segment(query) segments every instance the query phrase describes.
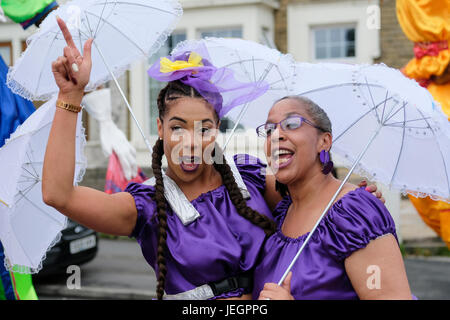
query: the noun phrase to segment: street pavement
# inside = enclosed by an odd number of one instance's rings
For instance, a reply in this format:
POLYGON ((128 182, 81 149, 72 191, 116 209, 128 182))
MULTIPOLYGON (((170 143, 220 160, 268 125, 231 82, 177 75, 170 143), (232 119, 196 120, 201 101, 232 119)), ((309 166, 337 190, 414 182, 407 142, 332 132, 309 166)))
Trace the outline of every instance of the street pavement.
MULTIPOLYGON (((141 300, 155 298, 156 279, 153 271, 144 259, 137 243, 130 240, 111 240, 101 238, 99 242, 99 251, 95 259, 90 262, 80 266, 81 276, 80 289, 69 289, 67 283, 71 274, 65 274, 55 277, 35 280, 35 287, 40 299, 118 299, 123 300, 137 299, 141 300)), ((404 259, 409 282, 412 292, 420 299, 450 300, 450 257, 409 257, 404 259)))
POLYGON ((52 297, 57 299, 63 297, 68 298, 103 299, 151 299, 156 297, 156 278, 153 270, 144 259, 139 246, 136 241, 130 240, 112 240, 99 238, 97 256, 91 261, 80 266, 81 275, 80 282, 81 288, 68 289, 67 282, 72 283, 69 278, 73 274, 71 273, 49 277, 34 279, 35 288, 39 297, 42 298, 52 297))
POLYGON ((412 293, 420 299, 426 300, 430 299, 437 300, 450 300, 450 257, 418 257, 414 258, 405 258, 405 265, 412 293))

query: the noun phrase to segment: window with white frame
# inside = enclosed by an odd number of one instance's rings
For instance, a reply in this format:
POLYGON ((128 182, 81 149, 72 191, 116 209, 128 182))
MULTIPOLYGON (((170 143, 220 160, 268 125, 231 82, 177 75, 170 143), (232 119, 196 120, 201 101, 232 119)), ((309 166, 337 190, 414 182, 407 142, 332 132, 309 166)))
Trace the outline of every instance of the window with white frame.
POLYGON ((313 50, 314 50, 313 55, 314 59, 319 60, 346 60, 356 58, 355 27, 353 26, 329 26, 327 27, 316 27, 312 28, 313 50))
MULTIPOLYGON (((166 84, 166 83, 155 80, 149 77, 149 94, 150 102, 149 100, 150 112, 150 135, 157 135, 157 129, 156 120, 158 116, 157 98, 160 91, 166 84)), ((186 40, 186 32, 174 32, 167 40, 165 43, 149 60, 150 65, 152 64, 160 58, 169 55, 173 48, 180 42, 186 40)))
POLYGON ((202 38, 211 37, 232 38, 242 38, 242 28, 240 27, 223 27, 225 28, 221 28, 201 29, 199 31, 199 37, 202 38))

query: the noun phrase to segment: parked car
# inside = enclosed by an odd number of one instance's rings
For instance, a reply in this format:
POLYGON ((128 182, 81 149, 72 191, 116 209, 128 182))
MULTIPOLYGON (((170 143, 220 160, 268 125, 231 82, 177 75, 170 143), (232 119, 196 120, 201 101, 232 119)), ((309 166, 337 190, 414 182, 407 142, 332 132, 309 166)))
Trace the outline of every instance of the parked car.
POLYGON ((62 231, 62 235, 60 241, 52 248, 47 253, 46 258, 43 262, 43 269, 35 276, 38 277, 66 273, 67 267, 71 265, 80 265, 88 262, 95 258, 98 250, 98 235, 94 230, 87 228, 69 219, 67 228, 62 231))

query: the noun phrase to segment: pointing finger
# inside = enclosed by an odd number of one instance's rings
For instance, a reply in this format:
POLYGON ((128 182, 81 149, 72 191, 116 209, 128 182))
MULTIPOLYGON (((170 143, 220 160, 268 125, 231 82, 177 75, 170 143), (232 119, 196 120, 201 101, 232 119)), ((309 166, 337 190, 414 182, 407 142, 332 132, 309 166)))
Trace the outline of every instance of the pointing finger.
POLYGON ((80 54, 73 40, 72 36, 65 23, 59 16, 56 17, 58 25, 59 26, 64 37, 69 47, 74 50, 74 54, 78 56, 80 54))

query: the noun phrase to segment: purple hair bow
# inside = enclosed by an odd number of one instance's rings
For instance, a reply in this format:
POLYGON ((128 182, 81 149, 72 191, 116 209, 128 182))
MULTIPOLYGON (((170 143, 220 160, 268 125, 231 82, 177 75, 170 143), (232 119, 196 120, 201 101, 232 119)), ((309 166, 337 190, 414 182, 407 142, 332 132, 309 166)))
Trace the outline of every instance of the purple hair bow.
POLYGON ((246 83, 240 82, 235 79, 233 70, 226 67, 218 68, 212 65, 207 51, 205 46, 202 44, 195 51, 188 51, 178 55, 161 58, 148 69, 149 76, 159 81, 168 82, 178 80, 185 84, 190 86, 197 90, 215 109, 220 119, 227 114, 232 108, 247 103, 256 99, 265 93, 269 88, 269 84, 263 81, 246 83), (191 53, 201 57, 201 63, 189 64, 191 53), (170 59, 169 63, 172 68, 170 72, 162 67, 162 62, 168 62, 162 59, 170 59), (164 72, 160 71, 164 69, 164 72))

